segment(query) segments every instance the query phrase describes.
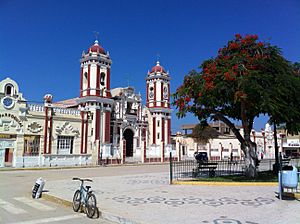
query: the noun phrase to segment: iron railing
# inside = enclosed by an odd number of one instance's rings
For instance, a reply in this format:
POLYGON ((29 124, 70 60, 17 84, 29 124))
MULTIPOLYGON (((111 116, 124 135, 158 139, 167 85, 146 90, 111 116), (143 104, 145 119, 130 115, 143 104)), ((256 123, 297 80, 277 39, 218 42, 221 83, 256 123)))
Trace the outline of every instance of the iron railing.
MULTIPOLYGON (((262 159, 264 160, 260 160, 259 167, 258 166, 258 171, 269 171, 273 170, 273 164, 275 163, 275 159, 262 159)), ((298 158, 296 159, 290 159, 288 165, 299 167, 300 167, 300 159, 298 158)))
POLYGON ((208 161, 205 163, 200 165, 196 160, 184 160, 182 161, 172 161, 170 164, 170 177, 171 181, 174 180, 184 180, 197 178, 202 177, 207 177, 211 176, 212 171, 214 176, 237 175, 241 174, 242 175, 244 174, 245 166, 245 160, 236 160, 232 161, 228 160, 218 160, 208 161), (209 163, 209 167, 205 165, 209 163))
MULTIPOLYGON (((207 177, 211 176, 209 168, 205 169, 199 169, 199 163, 195 159, 191 160, 173 161, 171 153, 170 154, 170 184, 174 180, 191 180, 196 178, 207 177)), ((245 167, 246 165, 244 160, 232 160, 234 161, 228 160, 214 160, 206 162, 211 164, 216 163, 216 167, 212 170, 214 171, 213 176, 237 175, 244 175, 245 167)), ((264 159, 259 161, 258 171, 269 171, 273 170, 273 164, 275 163, 275 159, 264 159)), ((300 159, 290 159, 287 164, 293 166, 300 167, 300 159)), ((299 191, 299 185, 298 187, 298 193, 299 191)), ((300 182, 300 177, 299 180, 300 182)))

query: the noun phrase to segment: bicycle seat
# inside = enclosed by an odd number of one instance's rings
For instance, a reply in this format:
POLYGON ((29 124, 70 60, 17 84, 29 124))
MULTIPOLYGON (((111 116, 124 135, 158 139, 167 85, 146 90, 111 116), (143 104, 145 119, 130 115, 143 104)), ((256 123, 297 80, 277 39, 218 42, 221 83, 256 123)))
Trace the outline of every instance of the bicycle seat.
POLYGON ((88 191, 91 187, 92 186, 85 186, 88 191))

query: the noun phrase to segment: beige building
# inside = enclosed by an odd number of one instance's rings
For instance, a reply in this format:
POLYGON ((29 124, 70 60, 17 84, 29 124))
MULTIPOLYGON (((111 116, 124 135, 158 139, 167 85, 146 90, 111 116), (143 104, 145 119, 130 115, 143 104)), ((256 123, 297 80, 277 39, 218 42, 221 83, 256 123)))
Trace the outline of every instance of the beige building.
POLYGON ((76 109, 59 108, 47 103, 43 104, 34 104, 28 103, 19 90, 18 84, 10 78, 6 78, 0 82, 0 167, 7 166, 20 167, 43 166, 76 165, 91 164, 92 154, 91 147, 84 156, 78 152, 80 143, 80 132, 81 122, 80 111, 76 109), (45 118, 48 108, 51 108, 52 114, 47 114, 51 120, 49 127, 45 122, 45 118), (45 136, 46 130, 52 133, 45 136))
MULTIPOLYGON (((214 128, 220 132, 220 137, 212 139, 206 144, 201 144, 194 141, 191 137, 187 137, 187 134, 191 132, 195 125, 183 125, 182 127, 184 134, 178 132, 175 137, 176 145, 176 149, 179 159, 190 159, 194 158, 194 152, 199 151, 207 152, 209 159, 214 160, 223 160, 230 159, 231 155, 232 155, 234 159, 242 159, 244 155, 243 154, 240 143, 233 134, 230 130, 224 123, 220 122, 214 122, 209 125, 214 128)), ((257 154, 259 159, 263 158, 267 159, 271 159, 275 158, 274 138, 274 134, 269 124, 266 124, 265 130, 258 131, 252 130, 251 135, 251 140, 257 144, 257 154)), ((283 152, 289 155, 293 152, 294 154, 299 153, 299 137, 291 137, 279 132, 277 135, 278 140, 279 152, 283 152)), ((243 136, 243 130, 241 127, 240 132, 243 136)))

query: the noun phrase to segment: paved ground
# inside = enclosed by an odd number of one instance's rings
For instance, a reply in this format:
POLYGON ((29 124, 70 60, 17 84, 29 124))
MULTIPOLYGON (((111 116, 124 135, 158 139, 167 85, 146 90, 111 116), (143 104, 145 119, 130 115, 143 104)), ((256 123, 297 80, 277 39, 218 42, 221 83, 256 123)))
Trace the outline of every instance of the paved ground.
POLYGON ((48 181, 55 180, 62 180, 69 179, 73 176, 86 174, 87 172, 92 173, 96 176, 103 175, 113 175, 113 169, 108 170, 104 168, 88 169, 69 169, 27 170, 23 170, 11 169, 11 171, 4 171, 9 169, 3 168, 5 169, 0 169, 0 224, 19 224, 56 223, 72 224, 77 223, 98 223, 107 224, 112 222, 99 219, 89 219, 83 214, 78 214, 73 212, 72 208, 59 205, 55 203, 47 201, 44 198, 36 200, 31 198, 31 190, 37 178, 42 177, 48 181))
POLYGON ((133 166, 66 169, 8 171, 0 172, 0 223, 18 224, 51 223, 110 223, 101 219, 89 220, 82 214, 75 214, 71 208, 66 208, 43 199, 35 200, 30 199, 30 191, 35 180, 39 177, 43 177, 46 181, 45 189, 50 190, 48 194, 68 201, 72 200, 73 193, 80 183, 71 180, 74 176, 91 178, 95 181, 91 185, 94 190, 98 200, 98 206, 103 213, 103 217, 111 221, 122 223, 149 223, 153 224, 166 223, 234 223, 238 224, 273 223, 300 223, 300 202, 295 200, 289 201, 280 201, 275 196, 276 186, 260 186, 252 187, 238 186, 234 187, 216 186, 197 186, 169 185, 168 172, 168 165, 152 166, 133 166))
MULTIPOLYGON (((300 202, 296 200, 278 200, 275 196, 276 186, 201 186, 169 185, 168 172, 161 172, 153 166, 146 172, 142 172, 147 169, 143 166, 132 168, 135 173, 129 175, 121 171, 129 168, 105 168, 107 173, 111 173, 113 175, 95 175, 95 172, 87 172, 83 176, 81 172, 81 177, 91 177, 94 181, 91 185, 96 195, 98 202, 98 207, 102 211, 103 217, 109 220, 121 223, 146 223, 157 224, 176 223, 180 224, 185 223, 215 223, 257 224, 268 223, 287 223, 296 224, 300 223, 300 202)), ((50 195, 69 201, 71 201, 74 192, 80 183, 71 180, 71 178, 62 179, 55 181, 47 181, 46 188, 50 195)))

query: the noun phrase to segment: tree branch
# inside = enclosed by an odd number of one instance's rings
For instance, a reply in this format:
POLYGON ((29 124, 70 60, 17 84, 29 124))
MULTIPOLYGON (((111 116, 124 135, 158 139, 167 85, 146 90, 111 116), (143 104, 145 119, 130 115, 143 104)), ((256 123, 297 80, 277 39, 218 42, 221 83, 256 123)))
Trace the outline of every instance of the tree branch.
POLYGON ((215 112, 213 116, 214 118, 223 122, 231 129, 241 144, 242 144, 246 141, 245 140, 242 136, 239 131, 231 121, 223 115, 218 112, 215 112))

